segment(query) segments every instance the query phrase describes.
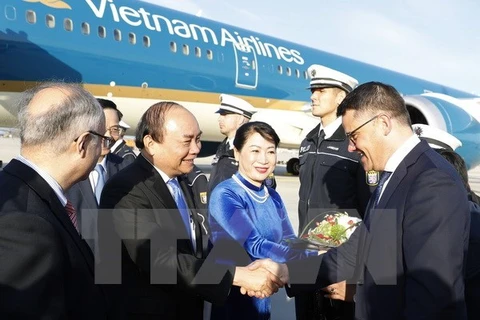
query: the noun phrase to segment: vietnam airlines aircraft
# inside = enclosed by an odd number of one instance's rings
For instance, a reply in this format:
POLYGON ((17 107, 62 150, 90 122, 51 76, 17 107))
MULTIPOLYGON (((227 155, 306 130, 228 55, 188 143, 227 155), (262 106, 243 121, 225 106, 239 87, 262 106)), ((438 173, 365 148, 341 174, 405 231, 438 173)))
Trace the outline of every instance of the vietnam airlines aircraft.
MULTIPOLYGON (((15 95, 39 81, 58 79, 83 83, 95 96, 113 99, 125 115, 124 120, 131 124, 137 123, 141 115, 150 105, 161 100, 171 100, 179 102, 195 114, 204 133, 202 151, 204 155, 212 154, 223 137, 219 132, 215 112, 218 107, 220 93, 226 93, 239 96, 260 109, 254 118, 270 123, 277 131, 284 147, 297 149, 304 136, 319 122, 304 110, 308 104, 310 93, 306 88, 309 82, 309 76, 306 71, 311 64, 321 64, 346 73, 358 79, 361 83, 374 80, 392 84, 404 95, 413 123, 429 124, 452 133, 464 143, 458 151, 470 166, 480 165, 480 107, 472 94, 282 40, 233 26, 227 25, 140 1, 116 0, 1 0, 0 7, 0 126, 14 126, 17 112, 13 106, 15 95)), ((288 172, 296 173, 298 159, 293 158, 288 163, 288 172)))

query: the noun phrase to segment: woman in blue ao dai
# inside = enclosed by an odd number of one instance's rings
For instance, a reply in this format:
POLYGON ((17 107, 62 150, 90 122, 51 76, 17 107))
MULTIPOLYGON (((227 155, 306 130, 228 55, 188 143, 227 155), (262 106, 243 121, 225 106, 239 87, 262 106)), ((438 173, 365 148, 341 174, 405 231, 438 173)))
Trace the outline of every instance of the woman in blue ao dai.
MULTIPOLYGON (((304 258, 311 255, 317 255, 317 251, 307 251, 290 248, 284 240, 296 237, 280 195, 275 190, 265 186, 264 181, 274 169, 276 164, 276 151, 279 141, 278 135, 268 124, 261 122, 250 122, 238 128, 234 141, 235 158, 239 163, 239 171, 230 178, 217 185, 210 196, 209 205, 209 220, 211 229, 212 239, 217 251, 221 253, 221 260, 238 265, 247 265, 256 259, 269 258, 277 262, 283 263, 289 260, 304 258)), ((260 299, 241 294, 237 287, 233 287, 224 306, 213 306, 211 320, 270 319, 270 298, 260 299)))

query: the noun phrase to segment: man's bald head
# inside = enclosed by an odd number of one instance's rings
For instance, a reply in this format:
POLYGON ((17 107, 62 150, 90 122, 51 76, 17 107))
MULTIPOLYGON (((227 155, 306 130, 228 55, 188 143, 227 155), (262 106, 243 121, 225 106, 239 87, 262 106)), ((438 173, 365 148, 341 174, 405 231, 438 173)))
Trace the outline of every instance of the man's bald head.
POLYGON ((99 104, 95 98, 79 84, 61 83, 45 83, 28 90, 23 93, 18 104, 19 110, 18 114, 22 147, 37 146, 41 146, 58 152, 62 152, 66 150, 71 142, 83 132, 90 130, 97 131, 100 125, 105 123, 103 112, 99 104))

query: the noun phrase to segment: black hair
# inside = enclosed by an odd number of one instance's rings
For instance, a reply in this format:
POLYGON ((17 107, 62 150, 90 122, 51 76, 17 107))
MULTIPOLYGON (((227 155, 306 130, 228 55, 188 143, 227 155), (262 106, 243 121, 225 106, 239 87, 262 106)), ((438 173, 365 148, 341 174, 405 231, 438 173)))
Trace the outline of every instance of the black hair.
POLYGON ((167 112, 173 108, 177 108, 178 107, 183 108, 182 106, 174 102, 168 101, 162 101, 151 106, 142 116, 137 126, 136 133, 136 138, 135 143, 137 148, 142 149, 144 148, 143 138, 147 135, 151 136, 153 140, 160 143, 163 142, 165 120, 167 112))
POLYGON ((270 142, 274 143, 275 147, 279 147, 280 139, 274 129, 267 123, 258 121, 248 122, 242 125, 237 129, 233 143, 236 149, 240 151, 243 147, 247 140, 251 135, 255 133, 259 133, 263 138, 270 142))
POLYGON ((378 82, 369 82, 361 85, 356 88, 346 96, 337 109, 337 116, 344 116, 347 110, 353 110, 361 113, 368 112, 372 114, 382 112, 391 117, 396 118, 405 125, 411 126, 410 117, 403 98, 397 90, 393 86, 378 82))

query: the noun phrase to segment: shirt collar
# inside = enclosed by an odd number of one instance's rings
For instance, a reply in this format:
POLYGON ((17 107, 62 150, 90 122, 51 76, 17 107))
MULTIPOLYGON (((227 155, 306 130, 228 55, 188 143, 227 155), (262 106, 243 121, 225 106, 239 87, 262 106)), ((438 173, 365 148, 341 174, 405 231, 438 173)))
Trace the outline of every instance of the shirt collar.
POLYGON ((233 149, 234 145, 233 146, 234 137, 230 139, 227 139, 227 144, 229 145, 229 149, 233 149))
POLYGON ((151 164, 160 175, 165 183, 166 183, 171 179, 176 179, 176 177, 171 178, 165 173, 161 170, 155 166, 146 158, 142 155, 140 156, 143 156, 145 160, 151 164))
POLYGON ((385 166, 384 172, 385 171, 389 171, 393 173, 396 169, 398 166, 420 141, 420 140, 417 135, 416 135, 412 133, 412 136, 407 139, 392 155, 388 160, 385 166))
POLYGON ((67 203, 67 199, 64 193, 64 191, 57 181, 52 177, 44 170, 39 167, 21 155, 20 155, 15 158, 19 161, 31 168, 41 176, 48 184, 54 191, 58 198, 64 207, 67 203))
POLYGON ((342 117, 338 117, 338 118, 328 125, 324 127, 323 127, 322 123, 320 126, 320 130, 324 130, 325 135, 325 139, 327 139, 331 137, 337 130, 342 124, 342 117))

